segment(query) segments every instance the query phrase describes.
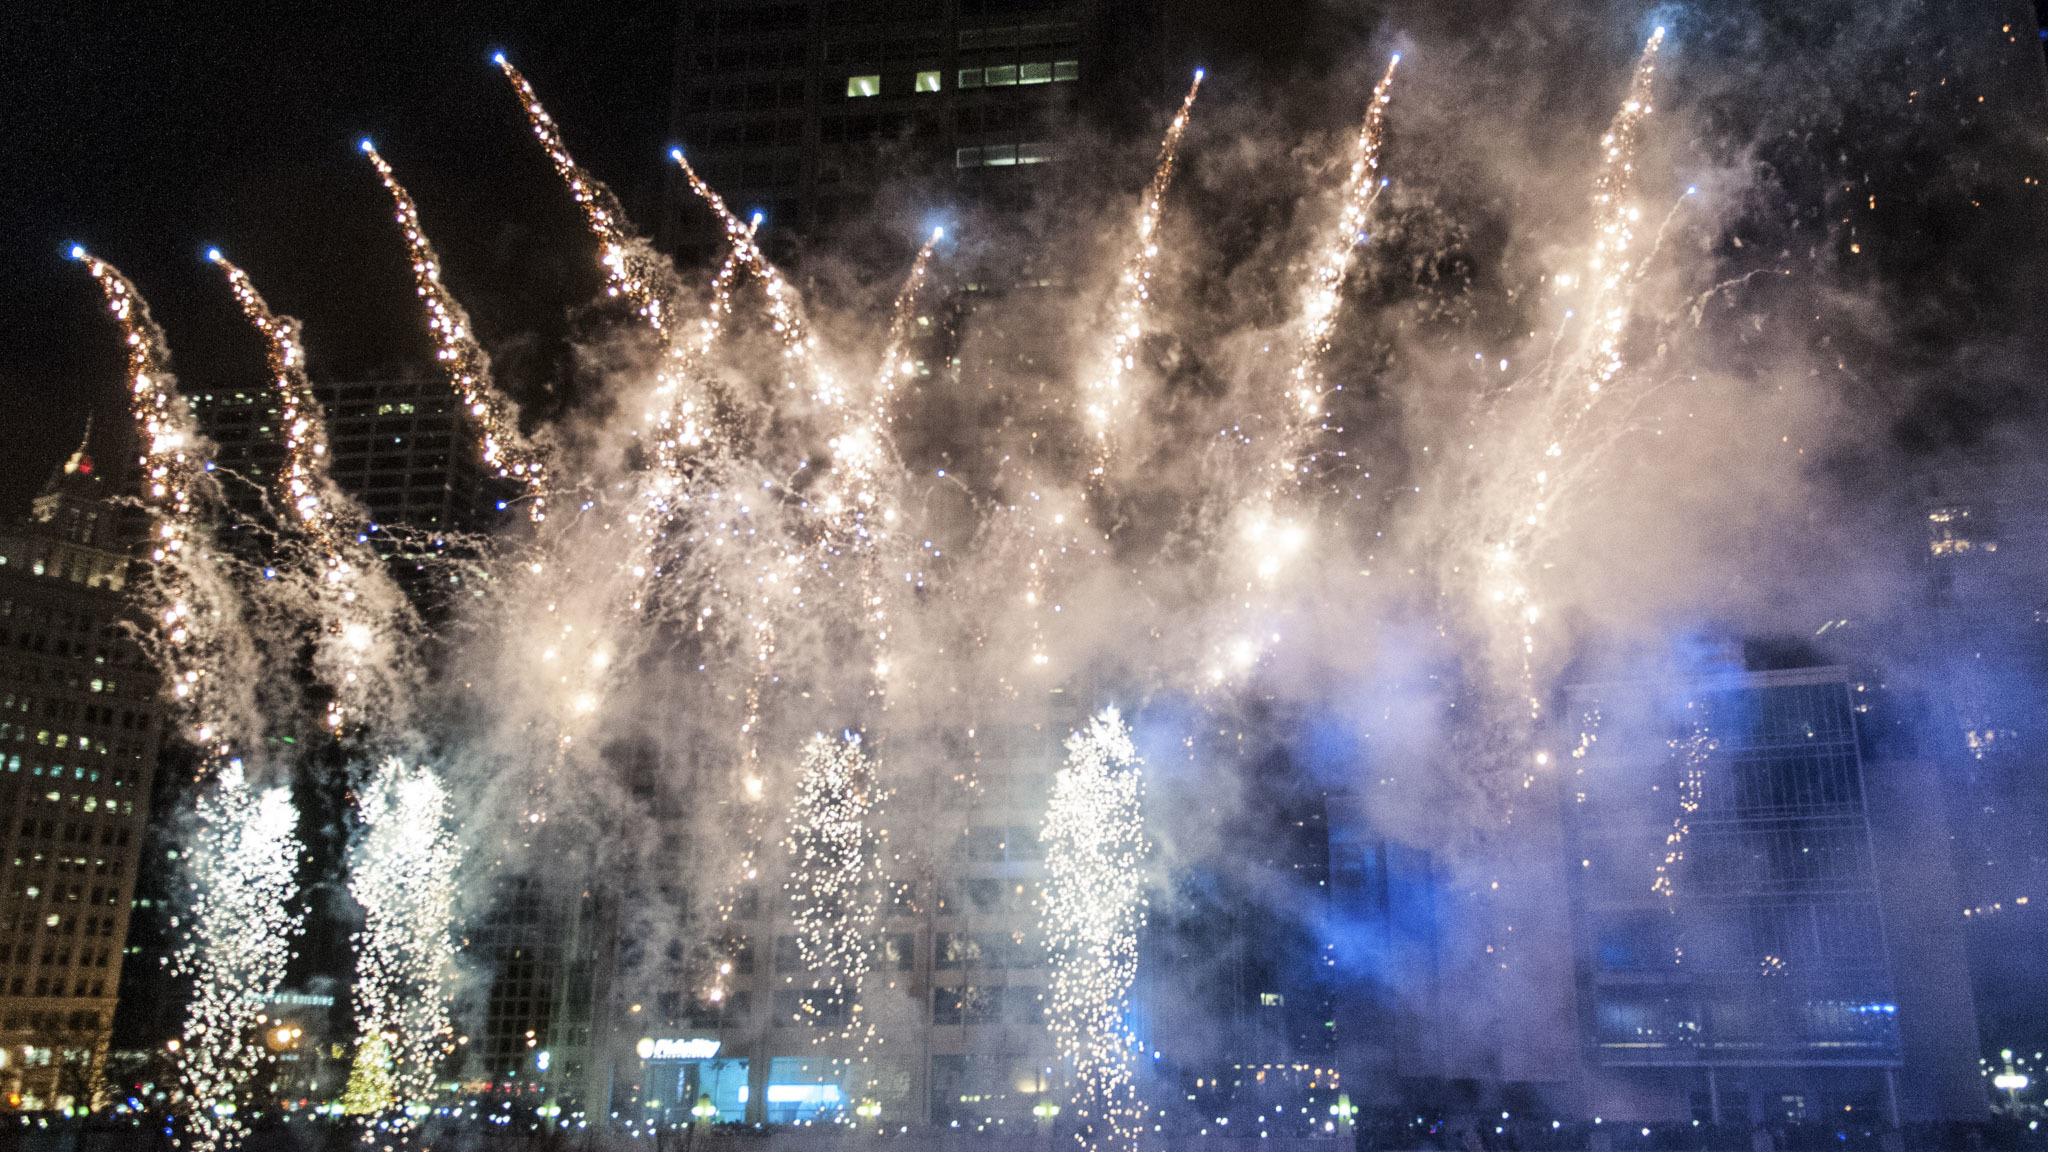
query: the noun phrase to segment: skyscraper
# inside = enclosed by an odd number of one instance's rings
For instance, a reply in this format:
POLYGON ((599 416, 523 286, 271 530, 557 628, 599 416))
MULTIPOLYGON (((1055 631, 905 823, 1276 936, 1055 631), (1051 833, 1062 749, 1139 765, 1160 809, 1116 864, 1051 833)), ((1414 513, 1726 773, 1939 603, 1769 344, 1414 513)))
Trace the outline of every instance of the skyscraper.
MULTIPOLYGON (((1153 81, 1151 7, 1082 0, 684 0, 679 24, 672 120, 678 143, 738 212, 761 211, 771 245, 830 237, 848 222, 878 206, 876 197, 892 179, 921 190, 925 207, 951 203, 1003 212, 1020 207, 1071 157, 1062 149, 1082 119, 1108 118, 1122 94, 1153 81)), ((694 233, 689 188, 672 180, 662 232, 672 247, 694 233)))
POLYGON ((52 475, 25 521, 0 531, 0 814, 0 843, 9 871, 0 906, 0 1105, 21 1111, 98 1107, 136 877, 163 725, 155 677, 126 631, 132 513, 113 502, 85 443, 52 475))

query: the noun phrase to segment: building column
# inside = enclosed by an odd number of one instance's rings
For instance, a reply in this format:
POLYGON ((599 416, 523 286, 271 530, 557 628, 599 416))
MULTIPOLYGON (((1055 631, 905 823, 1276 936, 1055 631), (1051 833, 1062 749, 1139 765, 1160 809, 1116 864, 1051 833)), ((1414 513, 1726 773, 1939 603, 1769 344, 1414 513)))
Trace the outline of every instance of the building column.
POLYGON ((1721 1125, 1722 1117, 1716 1067, 1708 1065, 1706 1069, 1709 1100, 1710 1122, 1715 1125, 1721 1125))
POLYGON ((1897 1071, 1896 1067, 1886 1066, 1884 1071, 1887 1119, 1892 1129, 1897 1130, 1901 1125, 1897 1086, 1897 1071))
POLYGON ((744 1119, 747 1124, 766 1124, 766 1110, 771 1061, 769 1039, 762 1035, 752 1047, 748 1063, 748 1098, 746 1104, 744 1119))

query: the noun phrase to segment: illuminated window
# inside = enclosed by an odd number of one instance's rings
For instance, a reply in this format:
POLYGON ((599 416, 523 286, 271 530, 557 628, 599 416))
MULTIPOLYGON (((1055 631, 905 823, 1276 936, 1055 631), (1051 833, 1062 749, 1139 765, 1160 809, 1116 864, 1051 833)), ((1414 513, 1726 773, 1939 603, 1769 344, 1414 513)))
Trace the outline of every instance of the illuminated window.
POLYGON ((933 93, 942 91, 942 73, 936 70, 922 71, 916 74, 914 90, 919 93, 933 93))
POLYGON ((988 67, 983 70, 985 85, 990 87, 1005 86, 1016 86, 1019 69, 1013 65, 988 67))
POLYGON ((1078 81, 1078 61, 1072 60, 1066 60, 1053 63, 1053 79, 1058 82, 1078 81))
POLYGON ((880 95, 881 79, 879 75, 849 76, 846 87, 846 97, 851 98, 874 97, 880 95))
POLYGON ((957 88, 980 88, 983 83, 983 70, 979 68, 961 69, 958 74, 957 88))
POLYGON ((1272 992, 1261 992, 1260 997, 1261 1006, 1268 1007, 1284 1006, 1284 994, 1272 992))
POLYGON ((1018 83, 1022 85, 1045 83, 1051 82, 1053 77, 1052 64, 1044 62, 1022 64, 1018 70, 1018 83))

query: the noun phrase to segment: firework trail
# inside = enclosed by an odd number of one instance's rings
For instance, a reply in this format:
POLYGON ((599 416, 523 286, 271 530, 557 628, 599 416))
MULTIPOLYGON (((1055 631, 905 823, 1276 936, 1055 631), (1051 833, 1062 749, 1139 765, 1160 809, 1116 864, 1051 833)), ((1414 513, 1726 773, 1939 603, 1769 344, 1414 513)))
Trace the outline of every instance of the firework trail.
POLYGON ((1124 264, 1116 282, 1107 361, 1086 387, 1083 398, 1085 422, 1097 440, 1097 460, 1091 476, 1104 481, 1122 424, 1130 419, 1136 402, 1128 395, 1127 378, 1135 369, 1135 357, 1149 304, 1154 261, 1159 251, 1157 233, 1166 194, 1172 181, 1177 153, 1204 75, 1199 69, 1165 135, 1152 179, 1141 202, 1135 247, 1124 264))
POLYGON ((489 357, 475 337, 467 313, 441 281, 439 257, 423 230, 415 203, 367 138, 360 145, 394 200, 396 222, 404 235, 419 297, 427 308, 429 332, 436 346, 436 358, 446 370, 466 410, 481 432, 483 462, 501 477, 519 480, 528 490, 530 517, 537 522, 545 518, 545 456, 519 432, 517 411, 507 397, 493 385, 489 357))
POLYGON ((361 830, 350 852, 350 893, 365 912, 364 929, 353 936, 359 972, 355 992, 360 1043, 377 1048, 389 1064, 394 1106, 365 1129, 366 1141, 379 1128, 402 1134, 412 1126, 411 1109, 430 1100, 438 1063, 450 1048, 449 997, 444 984, 454 961, 455 877, 461 853, 449 829, 448 795, 431 770, 390 757, 377 766, 359 795, 361 830))
POLYGON ((409 640, 418 632, 413 610, 367 542, 362 511, 332 480, 323 413, 307 376, 298 320, 273 314, 244 271, 213 250, 207 256, 223 269, 243 312, 266 341, 269 365, 279 400, 285 455, 276 483, 292 524, 304 534, 316 553, 310 561, 308 597, 319 633, 313 660, 314 672, 334 691, 323 720, 332 731, 376 717, 388 734, 404 731, 418 677, 409 640))
POLYGON ((121 329, 127 352, 130 403, 142 445, 142 499, 153 520, 145 611, 155 625, 141 637, 164 675, 167 691, 193 742, 216 757, 233 748, 247 748, 262 729, 253 676, 239 674, 259 664, 226 559, 218 551, 209 516, 224 506, 209 460, 211 446, 199 432, 188 404, 169 369, 169 354, 164 335, 135 286, 113 266, 76 247, 71 255, 88 265, 121 329))
POLYGON ((790 390, 805 388, 819 408, 830 409, 842 408, 849 400, 845 386, 818 357, 818 339, 808 332, 798 292, 766 257, 755 237, 755 228, 732 213, 721 197, 694 170, 679 148, 670 153, 692 188, 719 219, 735 255, 762 281, 771 325, 784 347, 784 357, 789 375, 783 384, 790 390))
POLYGON ((1588 425, 1602 402, 1610 399, 1626 367, 1622 341, 1648 261, 1633 249, 1641 210, 1629 201, 1635 178, 1635 147, 1641 127, 1650 115, 1655 65, 1665 30, 1659 26, 1648 39, 1635 68, 1627 95, 1602 141, 1602 156, 1593 196, 1595 241, 1585 278, 1584 330, 1574 355, 1545 369, 1535 382, 1540 395, 1516 464, 1493 479, 1496 491, 1484 499, 1480 514, 1487 524, 1477 536, 1481 554, 1476 561, 1481 611, 1492 619, 1496 667, 1516 667, 1532 718, 1541 711, 1533 686, 1541 606, 1534 585, 1543 561, 1540 557, 1563 497, 1600 464, 1599 438, 1588 425))
POLYGON ((1369 208, 1385 182, 1378 174, 1392 81, 1401 56, 1395 54, 1373 90, 1369 107, 1356 139, 1353 160, 1340 195, 1340 211, 1312 264, 1302 310, 1301 331, 1286 388, 1287 404, 1280 431, 1269 446, 1253 493, 1233 512, 1230 530, 1240 547, 1225 555, 1231 565, 1225 618, 1202 663, 1200 688, 1216 688, 1251 671, 1276 637, 1265 618, 1273 611, 1276 582, 1309 545, 1309 519, 1301 510, 1301 483, 1310 465, 1303 454, 1326 417, 1321 366, 1327 355, 1354 253, 1362 241, 1369 208))
POLYGON ((903 470, 890 433, 898 387, 916 374, 916 361, 907 351, 930 259, 944 232, 936 228, 919 251, 894 302, 888 338, 865 411, 830 441, 834 468, 813 504, 825 526, 820 545, 837 556, 853 555, 857 569, 854 590, 859 602, 858 613, 866 628, 872 648, 871 680, 875 694, 885 698, 891 663, 889 592, 903 582, 885 580, 883 570, 894 553, 894 530, 901 517, 899 484, 903 470))
POLYGON ((1043 927, 1051 961, 1048 1018, 1054 1039, 1075 1080, 1075 1103, 1082 1130, 1076 1136, 1085 1148, 1134 1147, 1145 1110, 1133 1084, 1132 1037, 1126 1024, 1129 993, 1136 973, 1139 930, 1145 905, 1142 861, 1149 848, 1143 830, 1141 765, 1126 725, 1115 708, 1107 708, 1067 738, 1067 764, 1057 772, 1040 838, 1047 848, 1043 927))
POLYGON ((628 300, 648 326, 665 336, 672 325, 679 286, 671 264, 632 229, 619 202, 608 186, 573 161, 556 125, 528 81, 501 53, 493 58, 512 85, 534 133, 584 215, 587 228, 599 242, 601 262, 607 273, 607 295, 628 300))
POLYGON ((1365 237, 1365 225, 1370 206, 1384 182, 1379 176, 1380 154, 1393 78, 1401 56, 1394 54, 1372 93, 1369 109, 1358 134, 1353 162, 1342 190, 1339 216, 1313 264, 1302 317, 1302 333, 1288 383, 1290 413, 1271 469, 1280 474, 1269 478, 1269 492, 1276 496, 1281 490, 1298 486, 1305 466, 1299 459, 1306 442, 1326 415, 1320 369, 1328 352, 1353 254, 1365 237))
POLYGON ((791 860, 787 885, 797 946, 810 977, 812 994, 804 1003, 803 1013, 829 1034, 844 1035, 857 1030, 860 987, 870 967, 874 945, 872 929, 880 906, 880 872, 875 831, 868 824, 881 797, 876 790, 874 765, 864 756, 859 735, 849 732, 837 740, 818 733, 804 747, 784 846, 791 860))
POLYGON ((196 805, 196 832, 187 848, 186 865, 192 899, 190 910, 172 924, 183 928, 183 941, 171 959, 174 974, 190 980, 192 992, 176 1060, 189 1114, 191 1146, 201 1152, 232 1149, 247 1132, 237 1110, 237 1094, 256 1072, 263 1054, 258 1017, 280 985, 301 924, 288 907, 301 848, 294 834, 297 816, 287 788, 257 790, 248 785, 240 760, 231 761, 196 805))

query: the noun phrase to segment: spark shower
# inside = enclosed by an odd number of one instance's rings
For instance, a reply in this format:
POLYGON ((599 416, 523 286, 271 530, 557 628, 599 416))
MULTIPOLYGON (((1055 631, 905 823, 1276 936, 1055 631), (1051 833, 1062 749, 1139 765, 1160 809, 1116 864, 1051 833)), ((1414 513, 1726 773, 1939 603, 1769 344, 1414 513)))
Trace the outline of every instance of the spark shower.
MULTIPOLYGON (((437 358, 489 470, 524 512, 501 534, 430 568, 430 579, 458 591, 444 620, 423 621, 379 559, 368 514, 335 483, 297 321, 272 311, 249 276, 218 251, 209 254, 266 348, 286 459, 252 528, 262 555, 224 541, 234 514, 143 297, 110 263, 79 248, 125 339, 151 532, 146 634, 185 736, 203 755, 180 965, 195 991, 180 1050, 184 1140, 204 1152, 235 1146, 254 1093, 249 1006, 276 990, 296 937, 289 863, 298 853, 278 737, 326 733, 350 757, 357 822, 348 889, 364 909, 353 994, 366 1139, 402 1135, 433 1096, 434 1066, 453 1050, 462 920, 545 843, 582 842, 591 872, 676 867, 641 850, 648 818, 615 782, 611 745, 637 732, 687 781, 692 912, 642 929, 679 941, 676 980, 696 1002, 720 1003, 735 976, 722 944, 748 893, 767 888, 796 932, 806 973, 797 1021, 830 1060, 855 1066, 886 1046, 890 1024, 875 1004, 876 920, 886 900, 922 901, 960 830, 935 810, 929 781, 975 788, 970 761, 931 767, 1005 722, 1052 727, 1043 791, 1047 880, 1038 908, 1058 1087, 1086 1147, 1141 1143, 1147 1106, 1134 1076, 1129 1002, 1148 890, 1158 879, 1138 749, 1123 716, 1166 694, 1221 716, 1294 645, 1361 624, 1344 605, 1369 584, 1375 562, 1350 543, 1363 512, 1330 461, 1337 382, 1325 369, 1356 263, 1370 257, 1377 205, 1398 176, 1382 159, 1399 57, 1387 65, 1310 216, 1320 220, 1278 329, 1265 332, 1208 443, 1179 444, 1155 413, 1161 383, 1146 354, 1175 237, 1173 180, 1202 77, 1179 105, 1138 208, 1112 240, 1114 272, 1068 331, 1070 372, 1012 427, 979 429, 1001 460, 966 476, 913 459, 904 445, 917 396, 952 373, 974 388, 975 364, 920 358, 944 233, 931 233, 866 341, 841 317, 825 323, 681 151, 672 157, 728 242, 709 277, 676 267, 635 232, 608 187, 579 166, 527 78, 495 58, 595 241, 609 296, 630 312, 637 361, 617 373, 605 415, 525 428, 442 271, 421 211, 370 141, 361 148, 389 196, 437 358), (1127 495, 1160 484, 1169 475, 1181 508, 1165 532, 1132 533, 1127 495)), ((1624 340, 1650 262, 1635 145, 1650 127, 1661 28, 1648 41, 1598 154, 1585 254, 1557 271, 1557 327, 1530 365, 1473 405, 1469 424, 1493 449, 1430 479, 1465 503, 1442 519, 1420 578, 1464 633, 1508 764, 1534 756, 1533 710, 1555 668, 1543 586, 1560 530, 1623 430, 1645 377, 1624 340)))

